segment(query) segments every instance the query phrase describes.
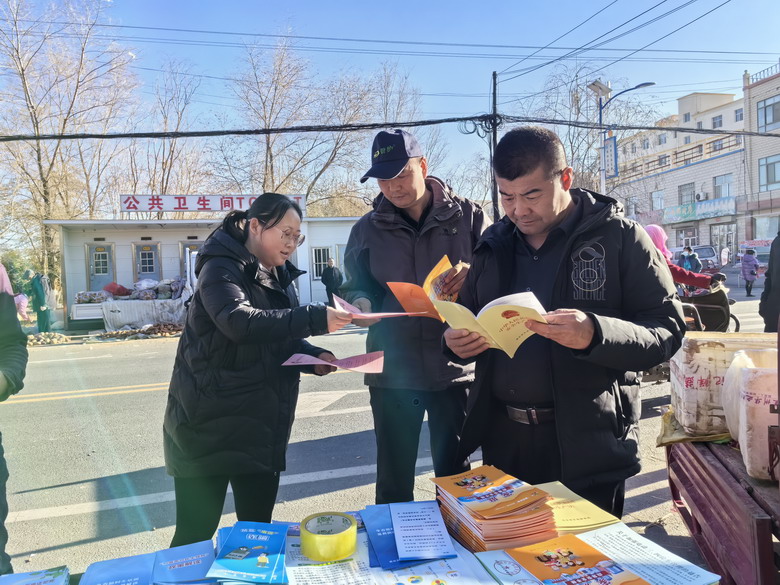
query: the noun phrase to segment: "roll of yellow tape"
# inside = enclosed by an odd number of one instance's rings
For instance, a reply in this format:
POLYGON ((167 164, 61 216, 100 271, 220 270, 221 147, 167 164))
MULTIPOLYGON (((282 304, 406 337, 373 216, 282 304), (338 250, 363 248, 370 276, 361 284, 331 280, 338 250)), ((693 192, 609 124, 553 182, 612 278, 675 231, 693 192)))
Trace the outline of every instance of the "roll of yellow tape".
POLYGON ((300 529, 301 535, 301 553, 313 561, 327 562, 340 560, 350 556, 355 552, 357 539, 357 524, 355 518, 346 514, 335 512, 328 512, 309 515, 302 521, 300 529))

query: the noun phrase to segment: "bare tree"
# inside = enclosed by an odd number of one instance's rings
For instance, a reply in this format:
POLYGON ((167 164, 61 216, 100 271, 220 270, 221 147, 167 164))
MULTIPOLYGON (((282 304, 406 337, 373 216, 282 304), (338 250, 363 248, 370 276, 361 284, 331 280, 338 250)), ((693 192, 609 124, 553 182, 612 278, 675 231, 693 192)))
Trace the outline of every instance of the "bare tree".
MULTIPOLYGON (((521 115, 572 122, 579 121, 598 122, 598 100, 586 86, 600 76, 604 78, 605 72, 596 71, 597 67, 589 62, 559 65, 546 80, 542 91, 535 97, 519 104, 521 115)), ((595 190, 599 190, 599 148, 601 144, 601 136, 598 130, 563 124, 550 124, 550 129, 556 132, 564 144, 569 163, 574 169, 576 186, 595 190)), ((620 125, 626 123, 641 124, 651 124, 657 114, 652 108, 642 103, 634 96, 628 94, 611 103, 605 113, 604 123, 620 125)), ((619 87, 626 84, 622 79, 613 80, 613 85, 619 87)), ((623 137, 623 132, 617 132, 618 138, 623 137)))
MULTIPOLYGON (((103 129, 119 114, 122 92, 131 89, 126 67, 132 57, 114 44, 102 45, 96 37, 96 28, 101 18, 101 5, 98 1, 88 0, 78 5, 58 4, 39 16, 25 0, 4 0, 0 6, 3 24, 0 28, 0 63, 8 72, 3 78, 0 94, 4 106, 0 114, 0 123, 3 133, 24 133, 33 136, 103 129)), ((24 226, 44 271, 53 267, 52 256, 56 248, 52 229, 42 223, 43 219, 76 217, 96 212, 101 188, 95 181, 97 168, 104 169, 110 155, 99 144, 80 148, 61 140, 44 141, 34 138, 25 142, 3 143, 0 162, 6 173, 15 177, 20 198, 29 212, 29 219, 37 225, 24 226), (86 201, 80 194, 89 191, 86 201)))
MULTIPOLYGON (((126 171, 121 191, 131 194, 156 194, 160 195, 191 194, 203 188, 209 180, 211 172, 206 162, 203 150, 197 141, 177 138, 167 138, 159 140, 134 140, 128 147, 126 159, 126 171)), ((195 121, 191 115, 193 99, 200 85, 198 76, 192 75, 188 66, 177 62, 169 62, 164 67, 163 74, 156 86, 153 107, 138 124, 142 123, 164 132, 179 132, 188 130, 195 121)), ((160 211, 135 214, 140 217, 146 216, 161 219, 166 216, 181 217, 181 214, 160 211)))

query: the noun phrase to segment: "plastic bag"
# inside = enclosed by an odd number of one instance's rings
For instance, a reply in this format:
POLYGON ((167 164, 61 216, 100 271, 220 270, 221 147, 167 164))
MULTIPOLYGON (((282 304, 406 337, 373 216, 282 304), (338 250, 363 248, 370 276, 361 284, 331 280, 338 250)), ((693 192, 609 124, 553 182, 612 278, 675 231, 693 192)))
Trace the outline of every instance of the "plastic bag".
POLYGON ((158 281, 151 279, 142 279, 137 282, 134 285, 135 290, 141 291, 142 290, 153 289, 159 284, 158 281))
POLYGON ((777 349, 766 349, 764 350, 741 350, 737 352, 727 372, 722 393, 723 405, 728 427, 733 438, 738 441, 747 472, 751 477, 768 480, 769 451, 768 446, 768 427, 777 421, 776 415, 770 412, 770 406, 777 403, 777 349))

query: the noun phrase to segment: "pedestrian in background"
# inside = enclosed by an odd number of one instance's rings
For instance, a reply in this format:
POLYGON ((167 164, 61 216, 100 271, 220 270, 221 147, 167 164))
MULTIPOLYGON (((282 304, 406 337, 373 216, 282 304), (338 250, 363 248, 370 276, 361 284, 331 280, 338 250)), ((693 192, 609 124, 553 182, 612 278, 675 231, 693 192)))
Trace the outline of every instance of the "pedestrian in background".
MULTIPOLYGON (((9 397, 22 389, 28 357, 26 345, 27 339, 22 330, 19 322, 10 284, 5 267, 0 263, 0 402, 4 401, 9 397)), ((7 485, 9 475, 0 436, 0 575, 13 573, 10 557, 6 551, 8 536, 5 523, 8 514, 7 485)))
POLYGON ((745 283, 746 297, 753 297, 752 290, 754 283, 758 276, 759 263, 755 255, 755 250, 752 249, 748 249, 741 259, 741 273, 745 283))
POLYGON ((765 332, 778 332, 778 320, 780 313, 780 231, 771 244, 768 266, 764 276, 764 285, 759 304, 759 313, 763 318, 765 325, 765 332))
MULTIPOLYGON (((219 524, 228 486, 232 486, 237 520, 270 522, 279 486, 280 474, 286 467, 286 453, 297 402, 301 368, 281 366, 294 353, 308 354, 329 362, 336 359, 332 353, 308 343, 304 338, 335 331, 352 321, 349 314, 320 304, 299 306, 293 281, 303 273, 288 260, 304 239, 300 229, 302 213, 295 201, 283 195, 266 193, 258 197, 247 211, 231 211, 200 249, 195 270, 199 283, 190 305, 175 359, 164 422, 164 446, 166 469, 174 478, 176 502, 176 529, 171 546, 178 546, 211 539, 219 524)), ((318 365, 302 369, 322 376, 334 370, 332 366, 318 365)))
POLYGON ((28 269, 24 274, 24 278, 29 281, 29 299, 32 304, 32 308, 36 312, 38 333, 50 332, 51 318, 51 307, 48 305, 51 292, 51 286, 49 280, 46 276, 28 269))
POLYGON ((335 262, 333 258, 329 258, 326 266, 321 275, 321 280, 326 289, 329 305, 335 307, 333 295, 338 293, 340 287, 343 283, 343 276, 339 268, 335 266, 335 262))

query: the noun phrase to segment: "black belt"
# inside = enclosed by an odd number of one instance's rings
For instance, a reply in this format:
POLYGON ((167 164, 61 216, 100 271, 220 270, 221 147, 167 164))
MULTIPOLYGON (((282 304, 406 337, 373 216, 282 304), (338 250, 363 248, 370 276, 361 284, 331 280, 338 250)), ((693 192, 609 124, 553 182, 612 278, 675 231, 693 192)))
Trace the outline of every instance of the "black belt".
POLYGON ((510 419, 521 424, 527 424, 531 425, 547 423, 555 421, 555 412, 553 408, 537 408, 533 407, 523 408, 518 408, 506 405, 507 414, 510 419))

